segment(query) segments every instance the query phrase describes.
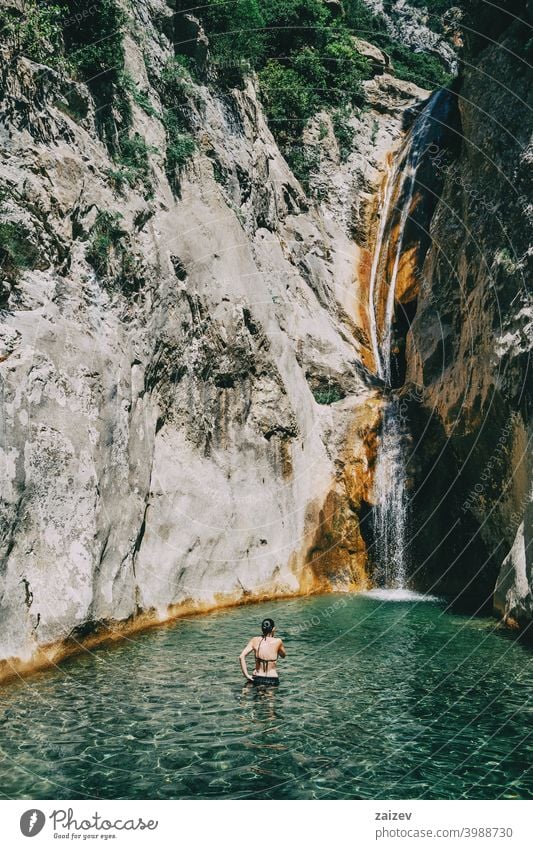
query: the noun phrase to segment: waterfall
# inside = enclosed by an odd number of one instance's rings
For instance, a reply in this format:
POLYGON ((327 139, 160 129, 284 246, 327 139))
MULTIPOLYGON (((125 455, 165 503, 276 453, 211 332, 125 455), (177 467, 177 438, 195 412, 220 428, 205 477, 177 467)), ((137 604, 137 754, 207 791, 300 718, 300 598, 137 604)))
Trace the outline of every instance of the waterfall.
POLYGON ((400 150, 393 167, 389 167, 383 188, 380 215, 369 285, 369 317, 371 342, 376 372, 383 382, 387 400, 384 407, 376 461, 373 516, 375 563, 375 580, 378 585, 393 588, 404 588, 407 574, 407 553, 408 499, 406 483, 405 456, 407 449, 407 432, 400 413, 400 404, 397 394, 391 391, 392 383, 391 354, 396 296, 396 287, 405 238, 405 231, 411 211, 414 196, 418 168, 427 149, 432 110, 440 92, 436 92, 430 98, 412 128, 400 150), (379 333, 379 302, 385 300, 382 329, 379 333), (394 257, 390 273, 389 253, 394 257))
POLYGON ((377 564, 375 578, 377 585, 394 588, 404 588, 407 571, 407 531, 408 501, 405 474, 406 435, 400 412, 400 403, 397 396, 392 395, 384 407, 381 431, 376 461, 376 470, 374 480, 374 502, 373 517, 375 544, 375 560, 377 564))
POLYGON ((391 347, 396 287, 406 227, 409 217, 415 189, 417 172, 428 145, 427 137, 431 124, 431 116, 436 101, 441 94, 438 90, 429 99, 400 150, 393 168, 389 168, 385 180, 380 212, 380 217, 370 275, 369 292, 369 313, 371 344, 377 374, 389 387, 391 383, 391 347), (383 287, 386 287, 386 302, 381 339, 378 330, 377 304, 383 287), (392 220, 399 212, 399 219, 396 244, 392 245, 393 235, 392 220), (394 250, 394 261, 390 278, 387 272, 387 259, 392 246, 394 250))
POLYGON ((371 269, 369 289, 369 301, 370 305, 369 312, 371 343, 376 372, 380 378, 384 379, 378 337, 376 307, 375 303, 376 297, 376 285, 385 234, 393 197, 396 180, 397 166, 393 173, 388 169, 384 185, 379 224, 371 269))

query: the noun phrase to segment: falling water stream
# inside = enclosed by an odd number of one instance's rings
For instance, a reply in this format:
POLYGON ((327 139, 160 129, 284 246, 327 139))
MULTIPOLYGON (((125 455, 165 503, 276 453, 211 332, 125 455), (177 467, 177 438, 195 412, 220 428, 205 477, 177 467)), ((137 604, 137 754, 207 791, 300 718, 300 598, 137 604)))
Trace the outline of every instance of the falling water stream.
POLYGON ((391 357, 397 281, 405 240, 405 231, 412 209, 418 170, 428 146, 428 132, 431 125, 432 111, 441 92, 435 92, 429 99, 409 133, 385 179, 374 255, 371 269, 369 291, 370 336, 377 376, 382 380, 386 399, 377 454, 374 484, 374 559, 376 563, 375 578, 378 585, 399 589, 405 586, 407 574, 407 546, 408 500, 406 482, 405 459, 408 435, 400 414, 400 403, 397 395, 392 390, 392 370, 391 357), (379 330, 378 306, 383 299, 385 303, 381 334, 379 330), (394 257, 391 268, 389 254, 394 257))
POLYGON ((377 564, 374 576, 378 585, 398 589, 404 588, 407 575, 407 554, 406 550, 407 536, 408 499, 405 469, 406 435, 400 412, 400 401, 394 394, 388 401, 383 410, 382 425, 374 481, 374 516, 375 560, 377 564))
POLYGON ((389 169, 384 184, 376 243, 370 276, 369 293, 369 308, 371 343, 377 375, 390 387, 391 381, 391 347, 396 287, 405 234, 405 230, 411 210, 415 189, 417 173, 428 145, 427 137, 431 124, 432 111, 441 92, 437 91, 429 99, 399 151, 394 165, 389 169), (386 294, 386 302, 382 332, 378 333, 377 304, 384 286, 386 294), (394 247, 394 261, 391 273, 387 273, 387 260, 391 246, 394 247), (391 223, 399 211, 399 218, 396 243, 394 246, 394 229, 391 223))

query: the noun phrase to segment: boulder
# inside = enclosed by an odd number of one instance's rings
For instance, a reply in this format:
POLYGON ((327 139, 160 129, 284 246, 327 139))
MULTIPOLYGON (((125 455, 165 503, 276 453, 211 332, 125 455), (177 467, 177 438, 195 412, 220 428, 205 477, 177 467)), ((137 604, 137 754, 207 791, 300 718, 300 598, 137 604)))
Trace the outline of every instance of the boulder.
POLYGON ((344 16, 344 9, 341 0, 324 0, 326 6, 332 15, 336 17, 344 16))
POLYGON ((354 43, 356 48, 359 53, 370 61, 373 75, 378 75, 392 71, 392 64, 389 56, 374 45, 364 40, 358 38, 354 38, 354 43))

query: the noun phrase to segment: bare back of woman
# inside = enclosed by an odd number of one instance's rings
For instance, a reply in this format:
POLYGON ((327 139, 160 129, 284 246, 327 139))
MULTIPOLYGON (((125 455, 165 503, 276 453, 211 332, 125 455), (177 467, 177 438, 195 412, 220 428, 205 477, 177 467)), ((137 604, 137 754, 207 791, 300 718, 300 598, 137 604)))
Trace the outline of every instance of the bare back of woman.
POLYGON ((246 678, 253 683, 276 684, 280 682, 276 666, 277 657, 286 657, 286 652, 282 640, 274 636, 275 628, 273 619, 264 619, 262 625, 263 636, 259 637, 253 637, 249 642, 239 657, 241 668, 246 678), (251 676, 248 672, 245 658, 253 651, 255 655, 255 668, 251 676))

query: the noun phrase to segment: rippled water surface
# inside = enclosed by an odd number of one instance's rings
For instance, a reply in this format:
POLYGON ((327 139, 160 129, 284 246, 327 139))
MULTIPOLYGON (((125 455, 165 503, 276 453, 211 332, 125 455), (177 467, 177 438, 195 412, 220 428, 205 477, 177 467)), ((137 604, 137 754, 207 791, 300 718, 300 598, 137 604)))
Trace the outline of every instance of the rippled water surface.
POLYGON ((8 797, 77 799, 82 798, 533 798, 533 692, 531 651, 495 627, 495 621, 448 614, 438 601, 422 601, 414 594, 381 593, 355 596, 338 595, 249 606, 180 621, 65 662, 62 666, 0 689, 1 756, 0 789, 8 797), (280 665, 281 685, 267 690, 245 685, 236 657, 265 614, 274 616, 289 655, 280 665))

